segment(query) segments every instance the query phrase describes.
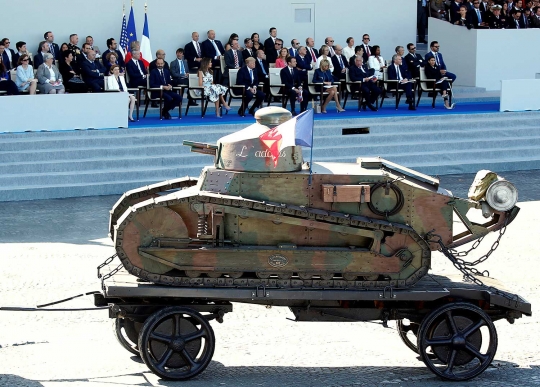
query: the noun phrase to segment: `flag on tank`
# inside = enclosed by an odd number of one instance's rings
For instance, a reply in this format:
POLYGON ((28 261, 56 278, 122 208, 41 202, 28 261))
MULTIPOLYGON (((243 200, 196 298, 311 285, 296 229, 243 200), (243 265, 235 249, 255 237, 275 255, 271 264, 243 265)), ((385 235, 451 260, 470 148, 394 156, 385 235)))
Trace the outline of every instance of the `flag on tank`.
POLYGON ((153 60, 153 57, 150 44, 149 31, 147 14, 145 8, 145 19, 142 38, 141 41, 141 51, 142 57, 148 61, 149 62, 153 60))
POLYGON ((310 109, 291 119, 282 124, 267 131, 260 135, 259 137, 264 146, 270 151, 274 163, 274 167, 276 167, 278 162, 280 152, 286 147, 298 145, 311 148, 313 139, 313 110, 310 109))

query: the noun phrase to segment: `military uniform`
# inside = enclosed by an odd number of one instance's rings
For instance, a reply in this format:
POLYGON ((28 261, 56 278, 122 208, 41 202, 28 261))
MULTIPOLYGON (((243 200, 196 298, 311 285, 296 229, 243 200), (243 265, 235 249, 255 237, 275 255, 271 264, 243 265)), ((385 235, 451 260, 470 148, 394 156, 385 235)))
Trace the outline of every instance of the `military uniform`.
POLYGON ((490 29, 501 29, 506 28, 506 22, 502 19, 499 17, 498 19, 495 15, 491 14, 488 20, 488 24, 490 29))

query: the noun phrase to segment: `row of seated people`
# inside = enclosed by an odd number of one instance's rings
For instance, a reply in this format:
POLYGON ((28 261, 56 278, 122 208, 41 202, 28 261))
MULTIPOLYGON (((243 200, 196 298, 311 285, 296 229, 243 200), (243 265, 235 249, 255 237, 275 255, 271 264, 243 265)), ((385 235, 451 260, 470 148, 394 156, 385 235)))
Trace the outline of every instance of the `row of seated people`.
POLYGON ((451 1, 437 0, 433 0, 430 5, 431 9, 431 15, 434 17, 447 20, 451 23, 473 29, 515 29, 540 28, 540 2, 537 0, 510 0, 497 2, 493 0, 455 0, 451 1))

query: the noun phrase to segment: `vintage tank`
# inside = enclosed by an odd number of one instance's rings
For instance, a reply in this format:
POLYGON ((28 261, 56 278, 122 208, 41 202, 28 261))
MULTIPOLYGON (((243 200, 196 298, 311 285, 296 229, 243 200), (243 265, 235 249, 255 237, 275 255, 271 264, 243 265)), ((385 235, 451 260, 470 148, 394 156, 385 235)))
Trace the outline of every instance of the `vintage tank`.
POLYGON ((517 191, 513 185, 491 171, 480 171, 466 199, 453 196, 451 192, 439 186, 439 180, 380 158, 359 158, 353 163, 314 162, 311 166, 304 162, 300 145, 287 147, 281 151, 276 166, 260 135, 292 118, 288 110, 270 107, 259 110, 255 116, 256 122, 243 130, 221 138, 215 145, 184 141, 194 151, 214 156, 214 165, 204 167, 198 179, 186 177, 136 189, 125 193, 111 210, 110 231, 118 255, 126 270, 143 280, 177 286, 245 286, 264 285, 285 287, 338 288, 410 287, 420 280, 431 268, 431 252, 441 247, 433 239, 434 234, 449 249, 468 243, 509 224, 517 214, 517 191))

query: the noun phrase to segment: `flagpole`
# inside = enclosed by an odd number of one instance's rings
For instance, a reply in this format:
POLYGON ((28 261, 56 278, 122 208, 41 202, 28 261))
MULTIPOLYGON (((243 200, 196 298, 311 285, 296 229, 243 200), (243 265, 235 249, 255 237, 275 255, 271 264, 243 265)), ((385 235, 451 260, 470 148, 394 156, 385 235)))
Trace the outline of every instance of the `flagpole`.
POLYGON ((311 186, 312 184, 312 168, 313 152, 314 140, 313 142, 314 136, 314 114, 312 114, 312 118, 313 122, 312 124, 311 139, 310 158, 309 167, 309 174, 308 185, 311 186))

